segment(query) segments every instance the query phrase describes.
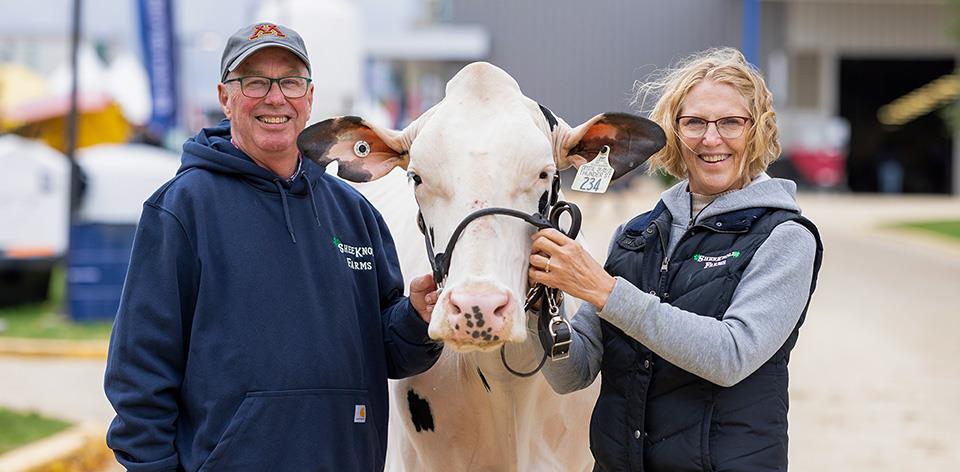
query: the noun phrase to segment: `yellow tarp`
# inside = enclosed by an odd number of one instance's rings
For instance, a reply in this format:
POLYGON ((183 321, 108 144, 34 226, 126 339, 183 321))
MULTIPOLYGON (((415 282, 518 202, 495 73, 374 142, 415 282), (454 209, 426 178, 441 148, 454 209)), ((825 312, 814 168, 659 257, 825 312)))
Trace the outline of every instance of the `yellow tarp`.
MULTIPOLYGON (((67 144, 66 134, 69 96, 51 96, 46 80, 27 66, 14 63, 2 63, 0 67, 0 132, 11 132, 27 137, 41 140, 62 152, 66 152, 67 144)), ((99 144, 127 142, 132 133, 131 126, 126 120, 119 105, 107 96, 85 95, 77 102, 81 109, 78 116, 77 148, 99 144)))
POLYGON ((48 94, 48 86, 45 79, 28 67, 17 63, 2 63, 0 67, 0 132, 15 128, 23 124, 10 121, 5 118, 8 113, 19 105, 43 98, 48 94))
MULTIPOLYGON (((76 147, 80 148, 105 143, 126 143, 131 136, 132 130, 130 125, 125 119, 119 106, 113 101, 105 108, 98 111, 89 111, 80 113, 78 117, 77 140, 76 147)), ((58 116, 52 118, 31 123, 17 129, 13 132, 22 136, 39 139, 62 152, 67 152, 66 130, 67 126, 67 116, 58 116)))

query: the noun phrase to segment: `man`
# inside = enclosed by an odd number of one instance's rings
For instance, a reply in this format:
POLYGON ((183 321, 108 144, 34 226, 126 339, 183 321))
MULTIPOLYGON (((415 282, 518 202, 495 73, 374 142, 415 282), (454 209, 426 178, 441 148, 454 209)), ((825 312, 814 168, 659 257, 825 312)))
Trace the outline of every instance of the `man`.
POLYGON ((243 28, 229 39, 222 58, 219 98, 227 120, 185 142, 180 172, 145 202, 112 338, 105 380, 106 393, 117 412, 106 439, 119 461, 131 471, 381 470, 385 457, 388 408, 386 379, 414 375, 428 369, 438 358, 442 346, 429 340, 425 329, 437 295, 430 275, 413 280, 410 299, 405 298, 394 244, 379 213, 355 191, 299 155, 295 140, 309 118, 313 92, 308 56, 299 34, 284 26, 264 23, 243 28))

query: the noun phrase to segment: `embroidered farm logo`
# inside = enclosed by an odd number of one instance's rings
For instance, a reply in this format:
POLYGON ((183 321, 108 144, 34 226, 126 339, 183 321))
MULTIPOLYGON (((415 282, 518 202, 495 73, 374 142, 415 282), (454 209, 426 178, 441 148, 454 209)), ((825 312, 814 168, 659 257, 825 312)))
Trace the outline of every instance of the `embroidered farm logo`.
POLYGON ((333 244, 341 253, 346 255, 346 265, 353 270, 372 270, 373 266, 372 260, 363 261, 362 258, 372 257, 374 253, 372 247, 366 246, 352 246, 344 243, 337 237, 333 237, 333 244))
POLYGON ((732 251, 732 252, 719 256, 707 256, 700 254, 695 254, 693 257, 693 261, 698 262, 705 262, 703 269, 725 265, 728 258, 737 258, 742 254, 738 251, 732 251))

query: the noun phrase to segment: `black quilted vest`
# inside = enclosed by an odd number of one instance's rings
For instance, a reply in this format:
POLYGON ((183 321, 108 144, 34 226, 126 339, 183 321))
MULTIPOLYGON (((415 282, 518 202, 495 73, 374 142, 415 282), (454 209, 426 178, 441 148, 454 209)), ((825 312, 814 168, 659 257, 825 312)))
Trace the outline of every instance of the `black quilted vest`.
MULTIPOLYGON (((678 472, 689 471, 778 471, 787 469, 788 360, 806 313, 806 306, 795 329, 780 349, 754 373, 732 387, 724 388, 672 365, 606 321, 601 322, 604 346, 601 392, 591 419, 590 444, 597 462, 595 470, 612 471, 678 472)), ((617 238, 604 268, 612 275, 624 277, 639 288, 676 307, 705 316, 721 319, 752 256, 777 225, 792 220, 807 227, 816 236, 817 248, 810 292, 812 296, 820 266, 822 247, 818 231, 812 223, 795 212, 764 208, 742 210, 707 218, 685 232, 669 260, 664 260, 672 218, 661 201, 654 210, 631 220, 617 238)))

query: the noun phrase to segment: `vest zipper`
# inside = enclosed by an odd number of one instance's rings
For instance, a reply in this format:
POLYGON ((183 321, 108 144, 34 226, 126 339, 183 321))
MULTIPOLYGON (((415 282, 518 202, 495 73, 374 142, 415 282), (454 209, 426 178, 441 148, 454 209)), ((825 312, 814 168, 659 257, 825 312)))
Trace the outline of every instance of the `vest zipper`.
POLYGON ((656 289, 652 294, 659 297, 666 289, 667 272, 670 258, 667 254, 667 242, 664 238, 664 231, 662 231, 660 222, 655 222, 658 232, 658 238, 660 242, 662 254, 664 255, 660 268, 660 275, 656 289))

